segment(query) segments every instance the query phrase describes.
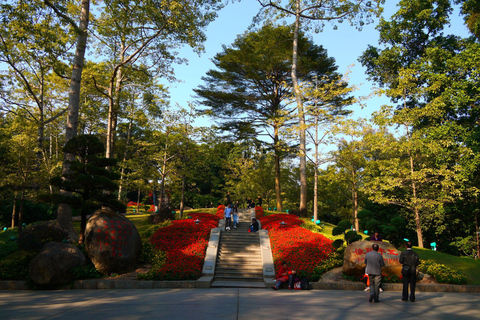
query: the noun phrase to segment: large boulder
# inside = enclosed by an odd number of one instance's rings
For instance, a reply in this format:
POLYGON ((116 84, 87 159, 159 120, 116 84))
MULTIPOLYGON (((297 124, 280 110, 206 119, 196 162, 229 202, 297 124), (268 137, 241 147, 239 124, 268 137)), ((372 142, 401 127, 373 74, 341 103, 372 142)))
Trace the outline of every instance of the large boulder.
POLYGON ((101 209, 96 211, 88 221, 85 232, 85 244, 86 252, 98 271, 107 275, 113 273, 121 274, 130 272, 134 270, 142 250, 142 245, 140 236, 134 224, 125 217, 110 210, 101 209))
POLYGON ((86 259, 82 251, 81 251, 75 246, 70 244, 57 242, 50 242, 45 245, 40 253, 31 260, 29 264, 29 274, 31 279, 36 283, 40 285, 61 285, 69 283, 74 280, 73 268, 84 266, 86 259))
POLYGON ((393 245, 388 242, 378 241, 356 241, 349 245, 345 250, 344 257, 343 272, 349 275, 358 274, 364 274, 366 265, 364 261, 366 253, 373 250, 371 246, 375 243, 379 245, 378 253, 382 254, 386 266, 382 268, 382 274, 387 275, 394 275, 401 276, 401 265, 399 262, 400 251, 396 249, 393 245))

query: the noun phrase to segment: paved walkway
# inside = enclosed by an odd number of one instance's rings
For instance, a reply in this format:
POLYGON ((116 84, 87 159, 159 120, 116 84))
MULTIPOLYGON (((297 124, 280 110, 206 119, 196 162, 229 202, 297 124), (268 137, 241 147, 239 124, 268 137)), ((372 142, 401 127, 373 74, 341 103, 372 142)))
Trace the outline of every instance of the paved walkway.
POLYGON ((79 290, 57 291, 0 291, 0 319, 65 319, 69 320, 120 319, 252 319, 366 319, 370 320, 375 319, 480 319, 480 294, 448 293, 427 293, 421 292, 417 294, 417 302, 413 303, 400 301, 400 292, 383 292, 380 296, 381 303, 367 303, 368 293, 361 291, 345 291, 327 290, 301 291, 229 288, 221 289, 148 289, 126 290, 79 290))

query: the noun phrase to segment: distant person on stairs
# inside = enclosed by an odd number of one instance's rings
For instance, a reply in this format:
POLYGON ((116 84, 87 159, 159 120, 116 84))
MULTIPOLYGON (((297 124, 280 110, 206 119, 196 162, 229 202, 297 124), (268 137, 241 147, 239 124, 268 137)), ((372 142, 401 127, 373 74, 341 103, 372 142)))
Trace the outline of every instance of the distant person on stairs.
POLYGON ((234 203, 232 207, 233 223, 233 228, 237 229, 238 219, 238 206, 235 204, 234 203))
POLYGON ((249 227, 249 231, 252 232, 257 232, 259 229, 259 225, 258 221, 254 218, 252 218, 252 222, 249 227))
POLYGON ((225 230, 229 230, 231 229, 231 225, 232 209, 231 204, 227 204, 227 206, 224 211, 225 219, 225 230))

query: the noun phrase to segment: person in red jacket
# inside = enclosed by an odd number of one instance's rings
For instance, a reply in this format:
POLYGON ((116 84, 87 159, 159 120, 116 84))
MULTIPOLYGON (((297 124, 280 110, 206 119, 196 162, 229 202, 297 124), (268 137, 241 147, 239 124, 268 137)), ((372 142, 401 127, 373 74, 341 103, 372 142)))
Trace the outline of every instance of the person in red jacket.
POLYGON ((285 282, 289 281, 289 277, 294 275, 296 272, 289 267, 286 261, 283 261, 281 266, 277 273, 276 278, 276 285, 271 287, 273 288, 271 289, 278 290, 281 284, 285 282))

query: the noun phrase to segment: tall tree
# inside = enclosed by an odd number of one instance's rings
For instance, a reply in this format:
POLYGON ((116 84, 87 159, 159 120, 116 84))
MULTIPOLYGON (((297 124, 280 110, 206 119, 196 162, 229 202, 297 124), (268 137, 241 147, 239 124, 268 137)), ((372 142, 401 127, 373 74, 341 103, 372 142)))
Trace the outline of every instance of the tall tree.
MULTIPOLYGON (((230 47, 224 47, 223 52, 217 54, 213 60, 218 70, 209 70, 207 76, 202 79, 207 83, 194 91, 202 98, 201 103, 206 107, 205 113, 219 119, 221 123, 220 129, 231 132, 236 139, 244 139, 266 133, 273 141, 270 145, 274 155, 276 187, 276 206, 278 210, 282 210, 280 163, 290 149, 286 142, 281 139, 282 130, 291 125, 290 116, 294 111, 290 103, 292 78, 290 70, 292 51, 290 44, 292 40, 292 27, 266 25, 256 32, 248 32, 237 38, 230 47), (263 132, 255 128, 260 127, 263 132)), ((335 62, 333 58, 328 57, 326 51, 323 47, 317 45, 300 33, 298 48, 302 53, 302 64, 298 71, 298 77, 305 81, 314 73, 323 79, 333 79, 337 76, 335 62)))
POLYGON ((328 143, 328 138, 335 124, 352 111, 344 110, 346 106, 355 102, 355 98, 347 96, 356 88, 349 87, 347 81, 346 75, 342 76, 319 78, 315 76, 312 83, 306 82, 306 90, 305 97, 310 100, 307 104, 306 113, 308 117, 307 122, 308 126, 306 132, 310 142, 314 144, 315 151, 314 154, 314 159, 309 158, 315 168, 314 177, 314 190, 313 213, 314 221, 317 221, 318 213, 318 171, 320 167, 320 145, 328 143))
POLYGON ((324 1, 310 0, 279 0, 275 1, 269 0, 257 0, 261 5, 263 10, 257 16, 257 20, 266 19, 274 15, 278 19, 283 19, 291 17, 295 18, 293 34, 293 50, 291 64, 291 75, 297 106, 299 125, 299 142, 300 146, 299 150, 300 164, 300 211, 307 211, 307 188, 306 133, 305 116, 303 102, 303 97, 297 72, 301 64, 298 43, 302 26, 307 31, 312 25, 316 32, 320 32, 324 27, 326 20, 332 23, 339 22, 348 21, 360 30, 365 23, 371 22, 371 17, 379 15, 382 11, 380 4, 384 4, 384 0, 376 0, 372 1, 362 0, 328 0, 324 1))
MULTIPOLYGON (((80 93, 82 74, 87 42, 87 36, 90 8, 90 0, 82 0, 79 13, 79 23, 77 24, 68 14, 66 7, 62 6, 58 3, 56 5, 47 0, 44 0, 46 5, 52 8, 58 16, 62 18, 74 31, 77 37, 76 47, 73 59, 72 70, 72 74, 70 80, 69 98, 65 136, 65 143, 77 135, 78 121, 80 102, 80 93)), ((57 221, 60 227, 68 232, 71 240, 77 240, 78 236, 73 227, 71 209, 67 203, 60 203, 58 207, 57 221)), ((75 155, 67 152, 64 152, 64 158, 62 172, 62 176, 67 177, 70 173, 70 163, 74 161, 75 155)), ((72 196, 69 191, 61 189, 59 193, 63 196, 72 196)))
POLYGON ((184 45, 189 45, 197 52, 201 52, 203 48, 203 43, 206 39, 205 30, 209 23, 217 16, 217 12, 223 5, 221 1, 215 0, 182 0, 173 3, 169 1, 107 0, 99 10, 101 14, 93 23, 99 44, 98 54, 107 58, 108 76, 105 83, 98 82, 97 88, 108 100, 108 118, 106 148, 106 154, 108 158, 114 158, 116 133, 120 109, 122 105, 122 91, 125 85, 131 83, 130 73, 137 69, 154 70, 153 75, 175 80, 171 66, 172 62, 183 63, 184 59, 177 57, 175 50, 184 45))
MULTIPOLYGON (((67 54, 67 48, 72 40, 68 34, 68 30, 53 13, 51 9, 43 5, 41 1, 33 1, 29 3, 22 1, 11 1, 0 6, 0 14, 3 18, 0 23, 0 63, 8 69, 0 72, 1 88, 0 92, 1 110, 15 114, 21 114, 37 128, 37 144, 36 153, 40 164, 42 160, 46 160, 45 154, 46 146, 44 145, 46 125, 65 113, 66 109, 59 106, 64 103, 55 88, 55 82, 60 83, 60 78, 56 75, 64 76, 66 70, 64 62, 67 54)), ((66 83, 62 82, 63 90, 66 90, 66 83)))

